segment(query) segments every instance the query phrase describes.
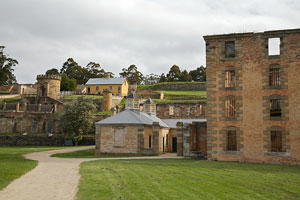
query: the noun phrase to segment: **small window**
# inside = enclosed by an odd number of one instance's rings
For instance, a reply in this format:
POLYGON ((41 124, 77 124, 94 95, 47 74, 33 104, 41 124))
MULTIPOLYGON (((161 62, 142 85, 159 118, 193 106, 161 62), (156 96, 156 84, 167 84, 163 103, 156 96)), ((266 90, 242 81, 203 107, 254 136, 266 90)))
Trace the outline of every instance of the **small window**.
POLYGON ((174 115, 174 107, 171 105, 169 105, 169 115, 174 115))
POLYGON ((282 152, 282 132, 280 131, 271 131, 271 152, 282 152))
POLYGON ((280 55, 280 38, 269 38, 268 41, 268 52, 269 56, 278 55, 280 55))
POLYGON ((118 86, 118 93, 121 93, 121 88, 122 87, 118 86))
POLYGON ((270 99, 270 117, 281 117, 281 100, 279 99, 270 99))
POLYGON ((280 86, 280 69, 278 68, 270 68, 269 71, 269 86, 280 86))
POLYGON ((109 90, 112 91, 112 86, 109 86, 109 90))
POLYGON ((99 91, 99 87, 97 85, 96 87, 96 91, 99 91))
POLYGON ((225 88, 230 88, 235 87, 235 82, 236 78, 235 75, 235 71, 233 70, 229 70, 225 71, 225 88))
POLYGON ((235 41, 229 41, 225 42, 225 57, 230 58, 235 57, 235 41))
POLYGON ((229 151, 237 151, 237 142, 236 131, 230 130, 232 131, 228 131, 227 134, 227 144, 226 148, 227 146, 226 150, 229 151))
POLYGON ((234 118, 236 114, 236 103, 234 99, 229 99, 225 101, 225 110, 226 118, 234 118))

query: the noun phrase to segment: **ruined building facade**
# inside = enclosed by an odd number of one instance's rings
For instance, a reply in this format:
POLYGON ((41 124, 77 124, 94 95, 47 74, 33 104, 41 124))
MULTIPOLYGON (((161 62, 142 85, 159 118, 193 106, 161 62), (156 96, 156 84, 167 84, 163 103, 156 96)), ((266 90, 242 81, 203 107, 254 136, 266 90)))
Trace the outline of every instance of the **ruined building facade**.
POLYGON ((299 89, 300 83, 300 28, 291 30, 271 31, 259 33, 249 33, 218 35, 204 36, 206 43, 207 87, 207 105, 206 114, 207 118, 208 158, 212 160, 278 163, 300 164, 300 93, 299 89))

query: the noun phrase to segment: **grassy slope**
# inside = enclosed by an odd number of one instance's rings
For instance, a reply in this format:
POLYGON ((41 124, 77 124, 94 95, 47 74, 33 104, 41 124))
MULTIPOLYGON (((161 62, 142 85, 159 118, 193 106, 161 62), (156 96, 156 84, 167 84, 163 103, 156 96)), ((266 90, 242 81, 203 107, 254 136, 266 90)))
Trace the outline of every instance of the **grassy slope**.
POLYGON ((28 171, 32 169, 37 166, 37 161, 30 160, 26 159, 23 157, 21 155, 33 152, 57 149, 60 147, 0 147, 0 190, 7 186, 10 182, 24 174, 28 171))
POLYGON ((271 165, 261 164, 250 164, 226 162, 215 162, 192 160, 182 160, 170 159, 168 160, 124 160, 87 162, 82 164, 80 171, 82 177, 80 181, 79 191, 77 195, 79 200, 90 199, 300 199, 300 166, 294 166, 271 165))
POLYGON ((157 103, 175 103, 179 102, 179 103, 183 102, 186 103, 201 102, 206 100, 202 98, 206 98, 206 91, 156 91, 159 92, 163 92, 165 97, 161 100, 159 99, 155 99, 153 100, 157 103))
POLYGON ((52 155, 51 157, 68 158, 109 158, 126 157, 139 157, 136 155, 105 155, 95 156, 95 149, 92 149, 88 150, 83 150, 67 153, 61 153, 52 155))

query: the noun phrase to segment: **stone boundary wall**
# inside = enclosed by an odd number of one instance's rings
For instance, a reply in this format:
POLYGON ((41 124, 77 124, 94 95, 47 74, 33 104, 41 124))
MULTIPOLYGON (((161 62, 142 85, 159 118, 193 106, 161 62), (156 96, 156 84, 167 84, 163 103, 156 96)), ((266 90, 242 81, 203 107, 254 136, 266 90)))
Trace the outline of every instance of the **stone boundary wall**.
MULTIPOLYGON (((47 135, 25 135, 27 136, 19 135, 0 135, 0 146, 64 146, 65 142, 65 137, 63 136, 54 135, 50 137, 47 135)), ((80 141, 78 145, 95 145, 95 138, 93 137, 84 137, 83 135, 82 141, 80 141)))
POLYGON ((155 90, 175 91, 206 91, 206 83, 176 83, 174 84, 160 84, 154 85, 155 90))

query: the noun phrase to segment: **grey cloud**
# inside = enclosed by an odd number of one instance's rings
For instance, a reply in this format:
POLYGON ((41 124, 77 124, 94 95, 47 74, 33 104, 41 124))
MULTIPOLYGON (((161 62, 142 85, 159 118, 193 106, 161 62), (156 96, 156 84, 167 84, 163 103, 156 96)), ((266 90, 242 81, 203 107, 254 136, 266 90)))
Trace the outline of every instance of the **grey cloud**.
POLYGON ((263 1, 229 0, 220 0, 216 1, 206 0, 126 0, 114 0, 110 1, 100 0, 89 0, 85 1, 79 0, 29 0, 25 1, 17 0, 1 1, 0 26, 1 45, 7 46, 7 52, 19 61, 19 65, 16 69, 17 78, 19 82, 34 82, 37 73, 43 73, 48 69, 54 67, 59 68, 70 57, 74 58, 78 63, 84 66, 91 61, 99 62, 104 69, 112 71, 117 75, 123 67, 127 67, 131 64, 136 64, 144 74, 167 72, 173 64, 178 64, 181 68, 189 70, 201 65, 205 65, 205 46, 202 36, 206 35, 239 32, 259 31, 290 28, 297 28, 300 15, 300 3, 296 0, 267 0, 263 1))

